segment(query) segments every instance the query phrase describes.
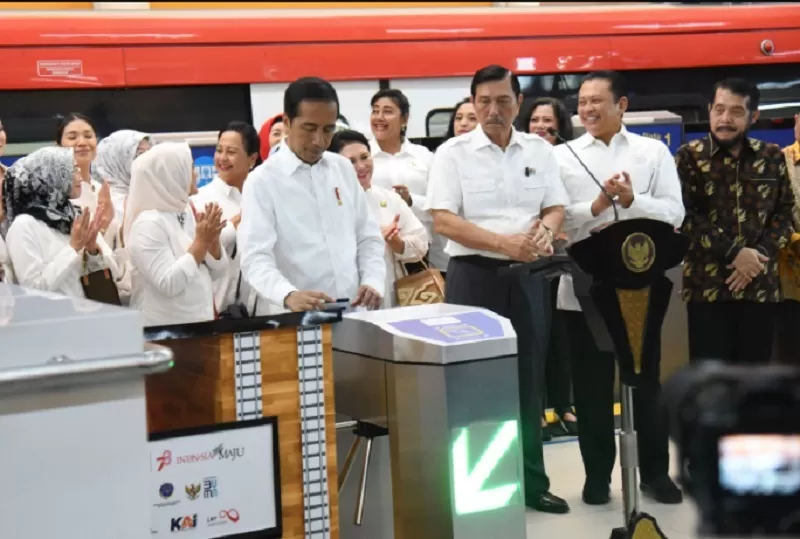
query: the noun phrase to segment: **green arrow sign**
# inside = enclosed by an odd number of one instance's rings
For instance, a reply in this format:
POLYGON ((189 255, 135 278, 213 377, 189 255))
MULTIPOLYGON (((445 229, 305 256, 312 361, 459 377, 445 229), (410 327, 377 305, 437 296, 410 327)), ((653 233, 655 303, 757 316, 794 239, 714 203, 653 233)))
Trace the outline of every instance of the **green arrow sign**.
POLYGON ((507 506, 512 497, 519 487, 519 482, 486 489, 482 487, 502 458, 506 454, 518 437, 518 427, 516 419, 503 423, 491 439, 488 446, 478 460, 474 468, 469 471, 469 455, 468 446, 469 428, 463 428, 453 445, 452 452, 452 466, 456 515, 462 515, 488 511, 507 506))

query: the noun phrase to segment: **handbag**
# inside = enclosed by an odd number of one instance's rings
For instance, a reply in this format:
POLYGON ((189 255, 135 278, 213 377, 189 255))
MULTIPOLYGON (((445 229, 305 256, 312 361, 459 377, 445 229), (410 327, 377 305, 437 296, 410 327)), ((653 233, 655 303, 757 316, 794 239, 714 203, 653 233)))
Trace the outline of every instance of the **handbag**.
POLYGON ((88 270, 88 254, 84 250, 83 257, 83 274, 80 280, 84 292, 85 298, 94 301, 107 304, 121 306, 121 301, 116 284, 110 270, 106 268, 89 273, 88 270))
POLYGON ((406 306, 444 303, 445 282, 439 270, 428 266, 425 262, 421 260, 424 270, 413 274, 408 274, 404 264, 400 263, 401 271, 404 275, 397 276, 397 266, 395 262, 395 273, 396 279, 394 285, 396 302, 397 306, 406 306))
POLYGON ((241 319, 255 317, 257 312, 258 298, 257 293, 255 300, 252 314, 248 311, 246 303, 240 302, 240 297, 242 277, 242 274, 240 270, 238 278, 234 302, 221 312, 219 313, 218 318, 223 319, 241 319))

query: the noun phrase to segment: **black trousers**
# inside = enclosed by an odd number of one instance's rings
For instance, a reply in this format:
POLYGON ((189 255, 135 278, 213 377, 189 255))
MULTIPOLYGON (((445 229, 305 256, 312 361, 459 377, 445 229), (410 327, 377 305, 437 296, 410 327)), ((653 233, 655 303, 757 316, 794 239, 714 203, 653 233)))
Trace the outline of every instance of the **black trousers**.
POLYGON ((545 387, 546 391, 545 408, 552 407, 563 419, 563 414, 571 410, 572 403, 572 388, 569 341, 563 317, 564 312, 556 309, 557 292, 559 280, 555 278, 551 284, 550 294, 552 299, 546 306, 552 314, 550 332, 546 358, 545 375, 545 387))
POLYGON ((778 306, 778 314, 776 322, 776 352, 775 356, 778 363, 792 365, 800 367, 800 302, 788 300, 778 306))
POLYGON ((544 306, 548 304, 549 289, 545 279, 525 278, 524 282, 518 277, 499 276, 498 271, 504 262, 476 256, 472 257, 452 257, 449 263, 447 274, 446 303, 486 308, 510 320, 518 338, 518 375, 521 423, 521 435, 524 469, 525 499, 532 500, 549 490, 549 480, 545 471, 543 455, 540 420, 542 412, 542 389, 544 374, 544 356, 549 320, 533 314, 535 310, 545 312, 544 306))
POLYGON ((715 302, 711 303, 691 302, 687 304, 690 356, 691 361, 711 359, 740 364, 768 364, 772 357, 775 330, 774 323, 780 304, 742 302, 715 302))
MULTIPOLYGON (((616 365, 614 353, 599 351, 582 311, 562 311, 568 337, 572 362, 572 380, 578 423, 579 444, 587 479, 593 481, 610 481, 616 458, 615 427, 613 409, 616 365)), ((660 402, 660 390, 659 373, 655 372, 648 383, 634 390, 634 420, 637 433, 641 481, 646 483, 668 474, 669 466, 668 437, 668 417, 660 402)))

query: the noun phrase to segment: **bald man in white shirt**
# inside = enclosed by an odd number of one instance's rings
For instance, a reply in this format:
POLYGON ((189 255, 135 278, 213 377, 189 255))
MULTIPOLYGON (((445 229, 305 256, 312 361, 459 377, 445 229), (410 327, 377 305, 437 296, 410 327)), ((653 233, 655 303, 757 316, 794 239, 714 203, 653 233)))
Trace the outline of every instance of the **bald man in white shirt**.
POLYGON ((450 257, 446 290, 446 302, 487 308, 510 320, 517 334, 520 412, 526 506, 550 513, 568 513, 568 503, 549 492, 550 483, 545 471, 541 435, 542 400, 545 355, 540 345, 547 331, 544 315, 535 317, 534 312, 543 309, 546 301, 543 280, 500 275, 500 270, 516 262, 530 262, 542 255, 551 254, 553 236, 560 228, 568 199, 560 180, 551 145, 538 135, 517 132, 512 126, 522 100, 518 79, 508 69, 494 65, 478 70, 472 80, 471 93, 480 125, 474 131, 448 140, 437 149, 429 178, 428 201, 433 214, 435 231, 448 239, 445 251, 450 257))
POLYGON ((276 307, 298 312, 320 308, 324 303, 347 298, 354 307, 379 308, 385 291, 384 243, 378 223, 369 210, 364 192, 359 184, 352 164, 340 155, 326 151, 335 132, 339 108, 338 96, 330 83, 315 77, 301 78, 289 85, 284 96, 284 123, 288 133, 279 150, 249 175, 242 196, 242 217, 238 231, 242 276, 258 293, 276 307))
MULTIPOLYGON (((614 212, 611 203, 572 152, 576 153, 599 182, 604 182, 606 191, 615 198, 620 220, 648 217, 680 227, 685 213, 677 170, 668 148, 663 142, 629 132, 621 122, 627 106, 625 82, 620 74, 608 71, 589 74, 580 87, 578 113, 587 132, 579 138, 556 147, 555 156, 570 199, 563 228, 571 244, 587 238, 593 229, 614 222, 614 212)), ((591 506, 610 503, 609 487, 616 457, 615 430, 613 408, 615 373, 615 355, 598 349, 574 292, 572 276, 563 276, 560 283, 557 304, 562 313, 570 347, 575 404, 579 420, 579 443, 586 473, 583 501, 591 506)), ((658 502, 672 504, 682 502, 682 494, 669 477, 668 431, 665 418, 658 409, 660 385, 657 372, 652 379, 634 392, 634 414, 638 440, 642 491, 658 502)))

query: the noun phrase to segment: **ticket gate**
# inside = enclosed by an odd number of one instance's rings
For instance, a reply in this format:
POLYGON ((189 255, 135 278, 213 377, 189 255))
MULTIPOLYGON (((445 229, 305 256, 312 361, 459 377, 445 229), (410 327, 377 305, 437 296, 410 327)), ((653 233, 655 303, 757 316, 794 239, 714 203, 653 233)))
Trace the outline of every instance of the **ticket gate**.
MULTIPOLYGON (((357 499, 372 505, 373 500, 391 498, 391 514, 358 527, 341 511, 340 532, 346 538, 484 539, 488 537, 525 538, 525 514, 517 372, 516 335, 509 321, 485 309, 445 304, 437 304, 376 311, 348 313, 333 329, 334 371, 337 413, 352 418, 370 430, 387 429, 390 459, 380 459, 385 469, 369 472, 379 476, 391 468, 391 495, 371 489, 390 489, 384 481, 372 482, 365 498, 363 479, 357 499)), ((367 514, 381 509, 367 506, 367 514)), ((339 496, 343 507, 347 496, 339 496)))

